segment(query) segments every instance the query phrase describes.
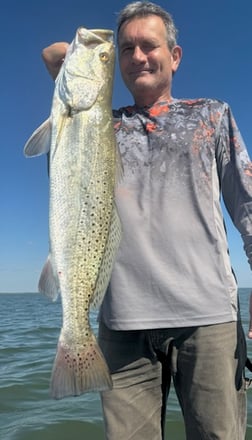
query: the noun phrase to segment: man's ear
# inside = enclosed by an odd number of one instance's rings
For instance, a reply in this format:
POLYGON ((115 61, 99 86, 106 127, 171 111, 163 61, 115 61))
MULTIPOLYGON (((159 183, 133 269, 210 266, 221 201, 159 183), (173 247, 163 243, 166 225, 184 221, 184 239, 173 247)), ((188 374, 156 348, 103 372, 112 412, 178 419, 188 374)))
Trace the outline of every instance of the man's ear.
POLYGON ((182 58, 182 48, 180 46, 176 45, 172 50, 171 55, 172 53, 172 69, 173 73, 175 73, 179 66, 180 62, 182 58))

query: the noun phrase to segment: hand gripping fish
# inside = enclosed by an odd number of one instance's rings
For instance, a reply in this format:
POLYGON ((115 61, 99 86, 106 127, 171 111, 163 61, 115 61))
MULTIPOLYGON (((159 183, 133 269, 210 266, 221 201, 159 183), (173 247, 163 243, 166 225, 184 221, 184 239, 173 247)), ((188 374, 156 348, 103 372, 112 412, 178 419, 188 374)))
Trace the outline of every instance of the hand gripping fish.
POLYGON ((111 108, 115 52, 113 42, 113 32, 109 30, 90 30, 79 28, 73 41, 69 48, 64 62, 56 80, 50 118, 39 127, 25 144, 24 151, 25 156, 34 156, 49 152, 49 174, 50 178, 49 215, 50 252, 39 281, 39 290, 55 300, 59 291, 61 293, 63 321, 51 378, 51 395, 57 399, 72 395, 76 396, 88 391, 99 391, 111 388, 112 383, 109 371, 91 328, 89 318, 90 308, 101 303, 109 281, 116 253, 121 237, 121 224, 115 207, 114 194, 116 175, 120 167, 117 152, 111 108))

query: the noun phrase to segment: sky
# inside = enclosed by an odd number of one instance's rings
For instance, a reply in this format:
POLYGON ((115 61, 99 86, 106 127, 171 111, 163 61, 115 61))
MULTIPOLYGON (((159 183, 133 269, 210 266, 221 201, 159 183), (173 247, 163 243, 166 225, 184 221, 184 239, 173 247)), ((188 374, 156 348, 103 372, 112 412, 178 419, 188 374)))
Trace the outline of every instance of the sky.
MULTIPOLYGON (((48 181, 45 157, 26 159, 23 155, 24 144, 31 134, 49 115, 54 85, 41 59, 41 52, 43 48, 57 41, 66 41, 71 42, 78 27, 116 29, 116 15, 129 1, 107 0, 106 2, 99 0, 88 1, 72 0, 43 0, 43 2, 32 2, 28 0, 5 0, 1 2, 0 25, 0 125, 1 129, 0 190, 1 209, 0 213, 0 292, 36 292, 38 279, 48 252, 48 181)), ((211 97, 220 99, 229 103, 250 155, 252 158, 252 113, 250 103, 252 99, 252 28, 251 24, 252 10, 252 0, 213 0, 204 2, 200 0, 160 0, 158 3, 172 14, 179 32, 178 43, 183 47, 183 57, 179 70, 175 75, 172 94, 177 98, 211 97)), ((244 253, 241 238, 224 211, 228 235, 232 265, 237 277, 239 287, 251 287, 252 282, 251 272, 244 253)), ((116 67, 113 99, 113 108, 132 104, 132 99, 122 82, 118 67, 116 67)))

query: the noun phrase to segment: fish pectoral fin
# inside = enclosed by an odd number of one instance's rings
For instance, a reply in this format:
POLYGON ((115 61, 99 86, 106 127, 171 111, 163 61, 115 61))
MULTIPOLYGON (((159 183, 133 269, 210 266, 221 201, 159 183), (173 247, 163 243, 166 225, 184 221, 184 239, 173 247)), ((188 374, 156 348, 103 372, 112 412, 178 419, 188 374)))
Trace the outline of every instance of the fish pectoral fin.
POLYGON ((51 260, 51 256, 49 255, 41 273, 38 286, 39 292, 44 294, 53 301, 56 301, 57 298, 59 293, 59 282, 58 277, 54 268, 51 260))
POLYGON ((51 119, 49 118, 41 124, 33 133, 26 143, 24 147, 24 155, 27 157, 33 157, 48 153, 50 149, 51 135, 51 119))
POLYGON ((108 367, 106 362, 96 340, 95 336, 91 334, 89 339, 84 341, 83 345, 75 347, 64 344, 64 338, 60 338, 52 372, 51 383, 51 396, 56 399, 61 399, 67 396, 77 396, 86 392, 107 390, 112 388, 112 381, 108 367))

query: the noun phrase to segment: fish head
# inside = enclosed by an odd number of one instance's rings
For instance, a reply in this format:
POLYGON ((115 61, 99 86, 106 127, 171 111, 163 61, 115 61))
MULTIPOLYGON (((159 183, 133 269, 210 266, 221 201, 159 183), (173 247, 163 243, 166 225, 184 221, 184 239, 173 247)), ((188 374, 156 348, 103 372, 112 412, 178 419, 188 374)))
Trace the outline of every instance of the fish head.
POLYGON ((114 72, 115 60, 115 48, 113 40, 113 31, 104 29, 97 29, 91 30, 81 27, 77 30, 75 38, 69 48, 63 67, 61 74, 56 78, 56 86, 61 99, 71 111, 77 111, 86 110, 93 106, 97 98, 102 99, 111 105, 114 72))

